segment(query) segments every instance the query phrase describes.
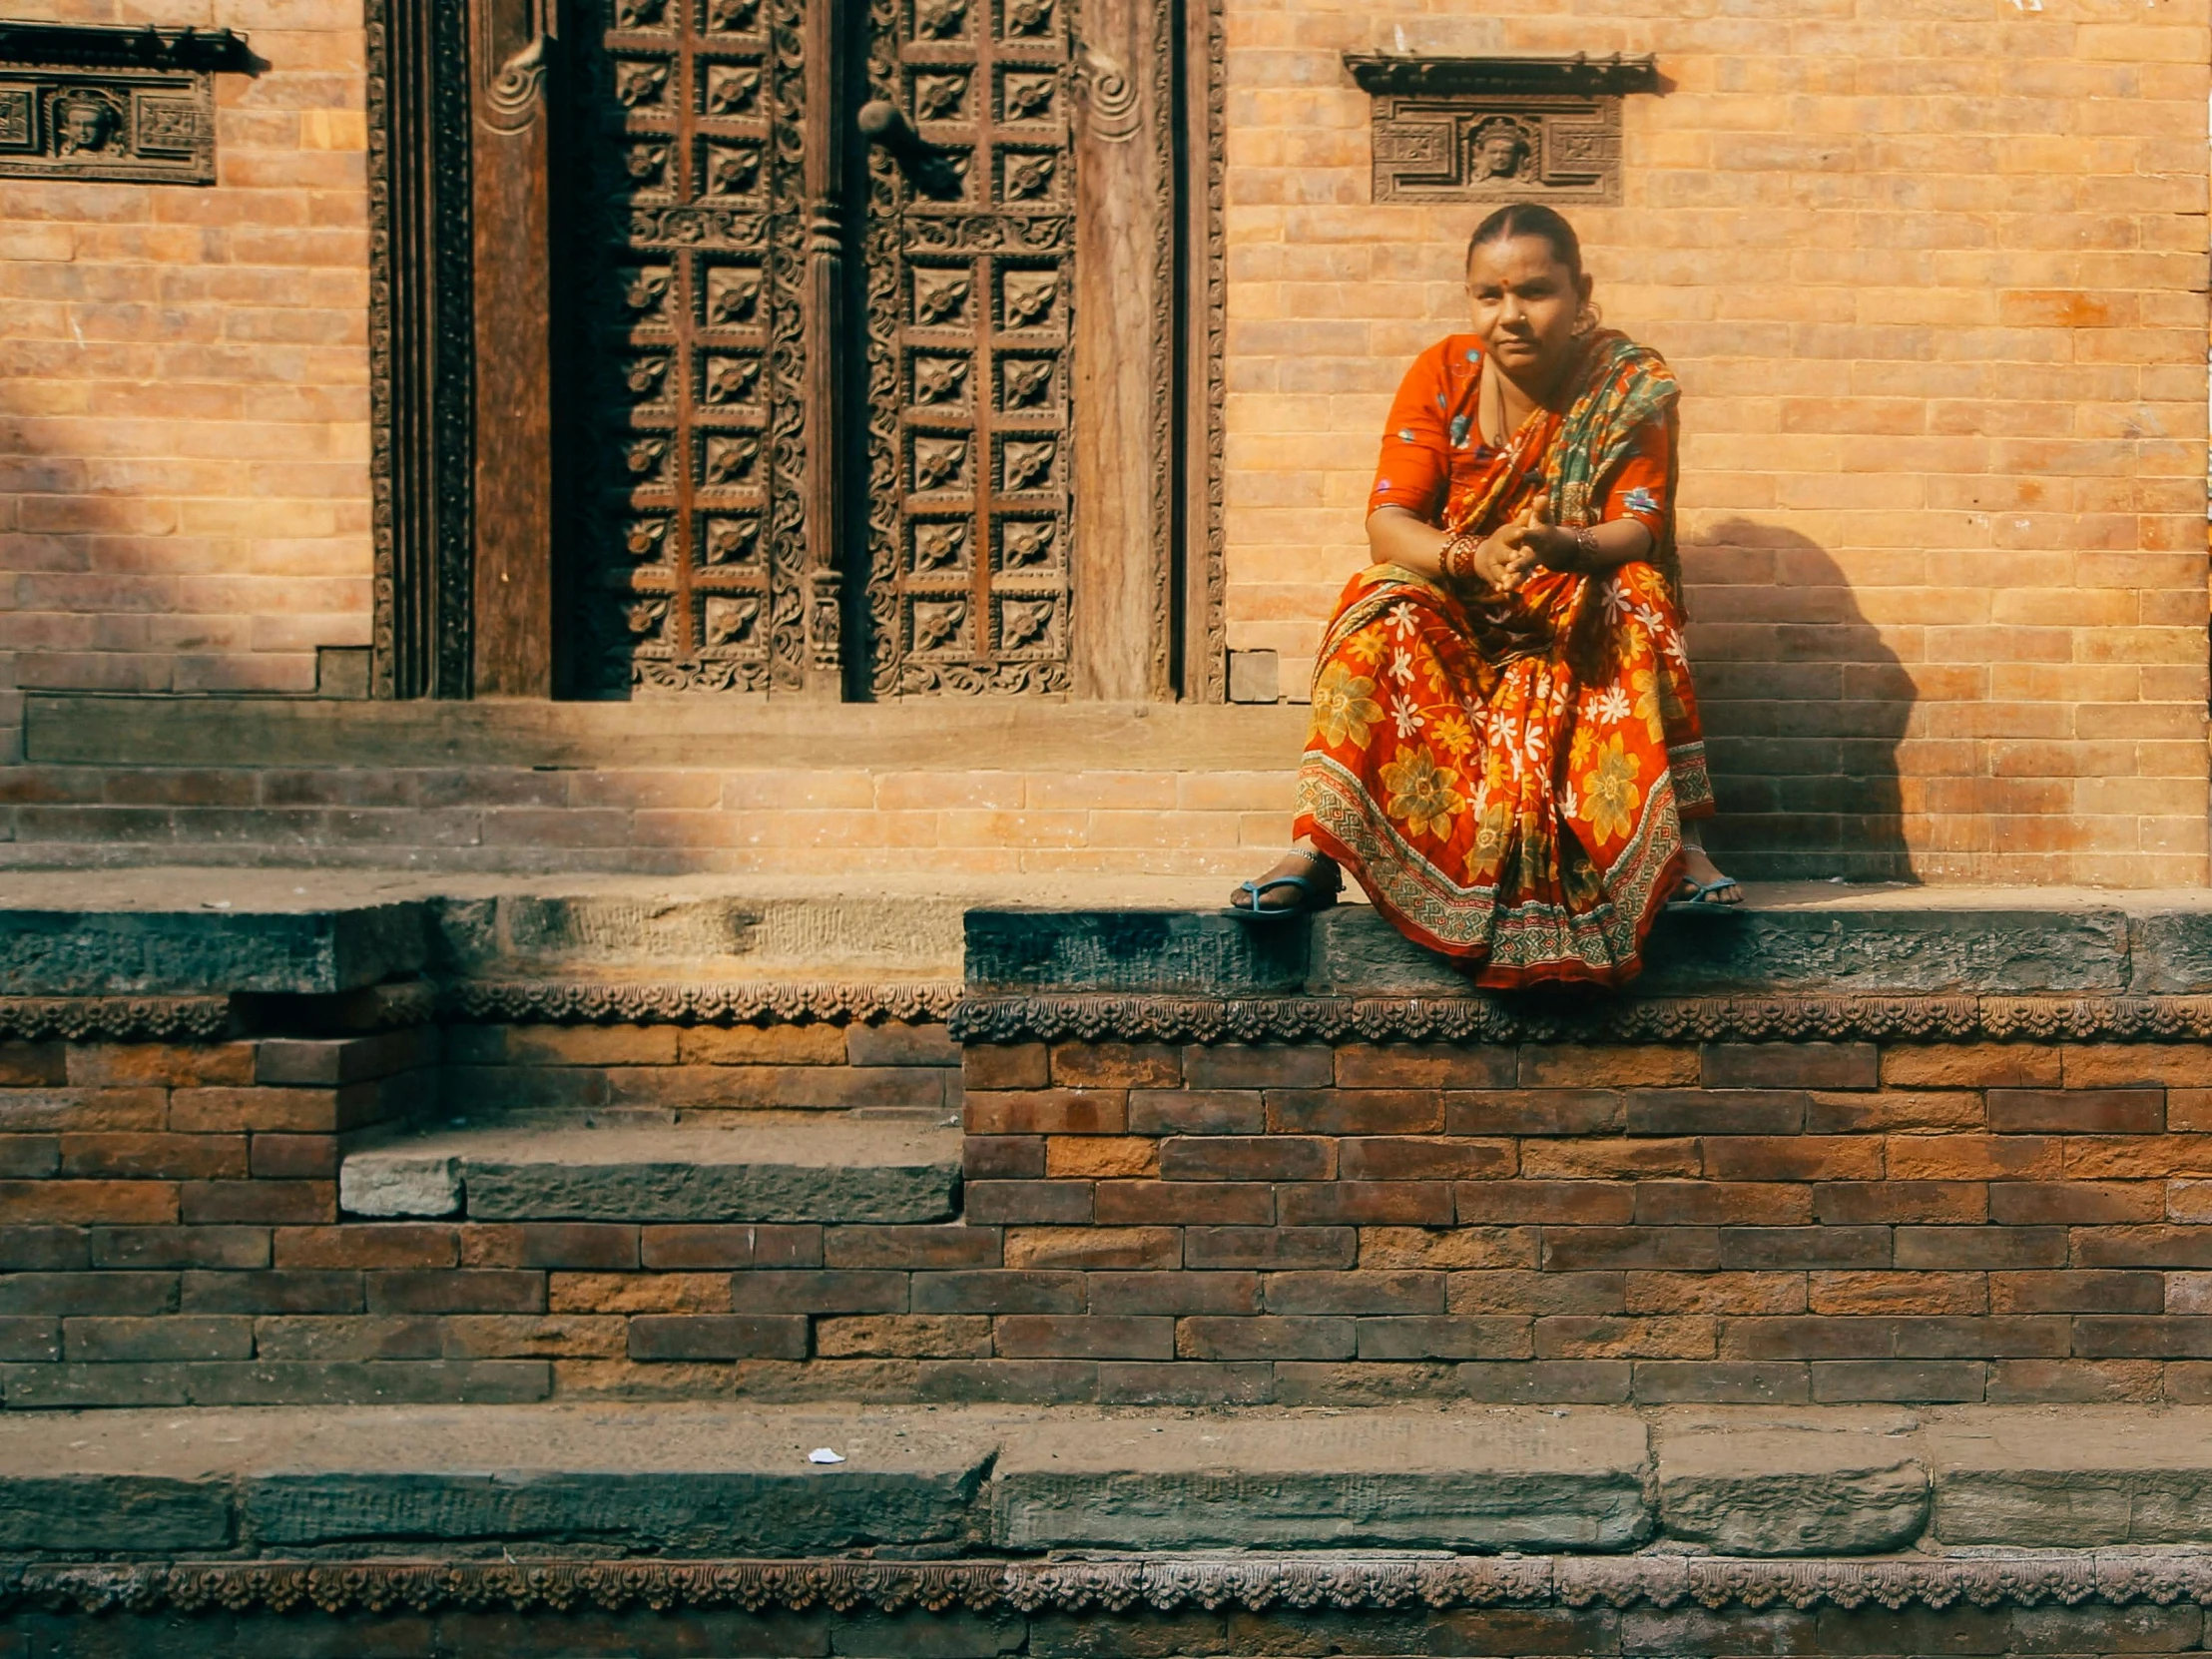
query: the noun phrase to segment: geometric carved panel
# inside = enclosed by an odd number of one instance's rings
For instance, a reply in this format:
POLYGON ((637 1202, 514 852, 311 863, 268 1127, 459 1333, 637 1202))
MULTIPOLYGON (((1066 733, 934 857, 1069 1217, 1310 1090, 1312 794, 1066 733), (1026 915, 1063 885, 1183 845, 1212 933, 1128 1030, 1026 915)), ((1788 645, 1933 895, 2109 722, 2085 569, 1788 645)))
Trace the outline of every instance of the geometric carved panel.
POLYGON ((0 22, 0 177, 207 185, 215 183, 213 72, 255 67, 244 38, 231 32, 37 24, 0 22))
POLYGON ((868 95, 896 106, 934 166, 926 192, 882 148, 871 153, 864 237, 868 376, 868 681, 875 695, 1065 692, 1068 685, 1069 572, 1073 470, 1070 363, 1073 181, 1066 76, 1070 0, 872 0, 868 95))
POLYGON ((569 307, 577 432, 567 449, 580 476, 568 480, 579 520, 565 527, 576 657, 569 676, 582 695, 621 696, 636 691, 758 691, 793 682, 803 669, 804 471, 799 336, 805 322, 798 168, 810 138, 799 105, 803 87, 786 0, 588 0, 579 123, 582 155, 564 196, 576 273, 569 307))

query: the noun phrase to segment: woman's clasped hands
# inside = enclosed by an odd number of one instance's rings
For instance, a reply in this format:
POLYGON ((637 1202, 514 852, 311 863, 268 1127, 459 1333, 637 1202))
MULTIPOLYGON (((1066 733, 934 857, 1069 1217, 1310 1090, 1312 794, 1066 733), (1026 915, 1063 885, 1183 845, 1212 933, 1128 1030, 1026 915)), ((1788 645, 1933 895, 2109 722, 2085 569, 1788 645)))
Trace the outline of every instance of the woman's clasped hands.
POLYGON ((1559 535, 1550 522, 1544 501, 1531 500, 1519 516, 1482 541, 1471 559, 1474 573, 1494 591, 1512 593, 1539 567, 1552 567, 1559 535))

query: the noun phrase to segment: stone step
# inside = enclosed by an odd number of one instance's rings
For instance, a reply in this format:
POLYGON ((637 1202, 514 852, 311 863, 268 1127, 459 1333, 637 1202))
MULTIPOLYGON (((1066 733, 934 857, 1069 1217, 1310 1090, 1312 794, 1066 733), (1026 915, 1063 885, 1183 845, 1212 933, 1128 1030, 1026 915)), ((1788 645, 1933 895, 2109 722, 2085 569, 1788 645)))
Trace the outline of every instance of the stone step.
POLYGON ((479 1124, 451 1123, 347 1154, 339 1172, 340 1207, 351 1216, 379 1219, 461 1217, 474 1221, 601 1221, 639 1223, 917 1223, 946 1220, 957 1212, 963 1140, 957 1118, 927 1113, 819 1114, 763 1112, 732 1127, 700 1127, 647 1116, 529 1116, 479 1124))
POLYGON ((1233 1548, 1616 1553, 1642 1547, 1773 1557, 2150 1547, 2212 1543, 2212 1410, 2203 1407, 1678 1408, 1368 1409, 1194 1413, 1079 1409, 639 1403, 135 1410, 0 1416, 0 1550, 24 1556, 414 1554, 808 1555, 867 1549, 889 1556, 1089 1551, 1202 1552, 1233 1548))

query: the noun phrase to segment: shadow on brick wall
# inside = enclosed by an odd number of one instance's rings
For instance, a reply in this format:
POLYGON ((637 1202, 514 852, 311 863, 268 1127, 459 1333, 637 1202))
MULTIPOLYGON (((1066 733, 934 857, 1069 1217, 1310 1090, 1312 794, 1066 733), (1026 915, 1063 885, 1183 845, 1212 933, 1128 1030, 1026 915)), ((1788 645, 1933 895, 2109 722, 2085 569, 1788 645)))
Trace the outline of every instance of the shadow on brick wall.
POLYGON ((1915 879, 1903 830, 1897 753, 1916 696, 1912 680, 1859 608, 1843 570, 1823 547, 1793 530, 1732 518, 1687 537, 1682 550, 1691 621, 1688 633, 1720 813, 1708 841, 1729 871, 1754 879, 1915 879))

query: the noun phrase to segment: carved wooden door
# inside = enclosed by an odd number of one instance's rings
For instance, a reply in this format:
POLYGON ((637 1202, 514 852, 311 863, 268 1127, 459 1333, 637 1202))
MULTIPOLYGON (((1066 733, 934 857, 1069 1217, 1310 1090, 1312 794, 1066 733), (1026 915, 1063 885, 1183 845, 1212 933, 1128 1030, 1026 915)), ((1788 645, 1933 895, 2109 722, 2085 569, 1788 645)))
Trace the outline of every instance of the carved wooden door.
POLYGON ((821 119, 810 122, 801 0, 578 0, 582 38, 571 78, 573 129, 562 182, 567 225, 554 279, 565 291, 566 556, 569 682, 578 695, 625 695, 633 691, 759 691, 807 680, 811 471, 828 465, 804 443, 811 393, 802 342, 810 321, 806 224, 808 149, 821 119))
POLYGON ((868 160, 862 254, 866 347, 866 684, 873 695, 1066 691, 1069 687, 1069 582, 1074 462, 1069 348, 1073 297, 1074 186, 1069 119, 1069 0, 870 0, 865 75, 877 145, 868 160))

